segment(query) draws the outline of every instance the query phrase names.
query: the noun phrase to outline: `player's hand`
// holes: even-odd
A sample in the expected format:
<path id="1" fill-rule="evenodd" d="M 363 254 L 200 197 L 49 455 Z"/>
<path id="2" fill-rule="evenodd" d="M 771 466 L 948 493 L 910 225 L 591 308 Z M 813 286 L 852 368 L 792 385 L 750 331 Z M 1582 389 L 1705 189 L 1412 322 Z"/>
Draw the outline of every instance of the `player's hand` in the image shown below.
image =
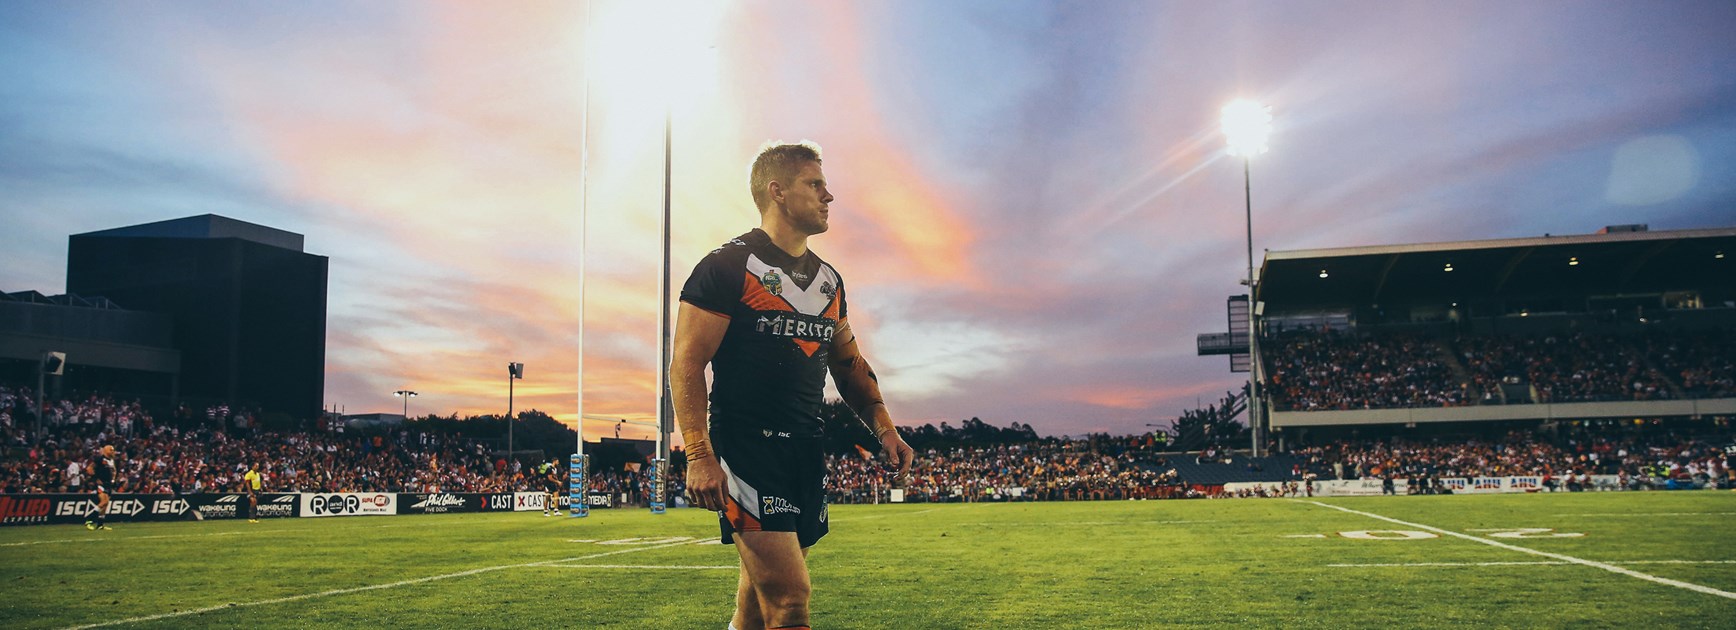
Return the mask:
<path id="1" fill-rule="evenodd" d="M 724 511 L 725 501 L 728 493 L 727 480 L 716 457 L 707 457 L 703 459 L 688 462 L 686 491 L 694 506 L 715 511 Z"/>
<path id="2" fill-rule="evenodd" d="M 901 437 L 896 430 L 888 430 L 881 436 L 881 443 L 883 454 L 891 465 L 897 467 L 898 480 L 901 482 L 907 477 L 915 456 L 914 451 Z"/>

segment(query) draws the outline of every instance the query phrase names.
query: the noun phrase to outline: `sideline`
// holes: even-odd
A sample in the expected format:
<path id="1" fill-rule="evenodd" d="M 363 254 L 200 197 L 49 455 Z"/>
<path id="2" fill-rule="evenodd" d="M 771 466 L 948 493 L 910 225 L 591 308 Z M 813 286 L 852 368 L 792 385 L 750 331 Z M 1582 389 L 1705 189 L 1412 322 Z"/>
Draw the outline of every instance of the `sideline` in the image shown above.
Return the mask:
<path id="1" fill-rule="evenodd" d="M 1299 503 L 1306 503 L 1415 528 L 1434 532 L 1500 548 L 1549 558 L 1574 564 L 1596 568 L 1652 582 L 1725 598 L 1736 600 L 1736 593 L 1696 584 L 1651 575 L 1606 563 L 1587 560 L 1562 554 L 1521 547 L 1467 534 L 1410 522 L 1315 501 L 1290 499 Z"/>
<path id="2" fill-rule="evenodd" d="M 389 583 L 341 589 L 248 602 L 234 602 L 197 609 L 130 618 L 85 625 L 71 626 L 66 630 L 80 630 L 173 618 L 224 610 L 289 602 L 322 597 L 385 589 L 510 569 L 544 566 L 608 556 L 692 544 L 691 540 L 676 543 L 618 550 L 561 559 L 480 568 L 459 572 L 425 577 Z"/>

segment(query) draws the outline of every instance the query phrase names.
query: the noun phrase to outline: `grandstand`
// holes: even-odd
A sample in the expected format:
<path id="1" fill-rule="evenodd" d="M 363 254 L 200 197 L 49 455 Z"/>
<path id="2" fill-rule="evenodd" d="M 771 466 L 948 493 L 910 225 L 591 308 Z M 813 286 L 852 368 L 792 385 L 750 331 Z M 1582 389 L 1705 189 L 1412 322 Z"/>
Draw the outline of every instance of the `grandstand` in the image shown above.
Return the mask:
<path id="1" fill-rule="evenodd" d="M 1736 415 L 1736 387 L 1732 387 L 1732 331 L 1736 331 L 1736 267 L 1736 228 L 1653 232 L 1642 226 L 1615 226 L 1587 235 L 1268 252 L 1261 266 L 1255 308 L 1261 338 L 1265 418 L 1279 450 L 1313 436 L 1400 435 L 1403 428 L 1480 432 L 1479 425 L 1509 428 L 1575 420 L 1684 418 L 1711 420 Z M 1201 354 L 1226 354 L 1222 335 L 1201 335 Z"/>

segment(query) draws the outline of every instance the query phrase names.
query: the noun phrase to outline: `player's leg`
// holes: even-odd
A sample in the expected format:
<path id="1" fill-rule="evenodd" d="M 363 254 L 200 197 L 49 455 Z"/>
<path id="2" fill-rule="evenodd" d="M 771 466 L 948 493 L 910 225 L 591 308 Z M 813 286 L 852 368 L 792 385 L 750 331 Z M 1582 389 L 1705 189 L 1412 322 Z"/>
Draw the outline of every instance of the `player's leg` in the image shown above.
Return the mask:
<path id="1" fill-rule="evenodd" d="M 105 489 L 99 490 L 98 497 L 98 504 L 96 509 L 95 524 L 95 529 L 108 529 L 106 522 L 111 499 L 110 495 Z"/>
<path id="2" fill-rule="evenodd" d="M 249 493 L 249 503 L 248 518 L 250 522 L 257 522 L 257 506 L 258 498 L 257 493 Z"/>
<path id="3" fill-rule="evenodd" d="M 732 630 L 757 630 L 765 628 L 765 622 L 760 611 L 758 597 L 744 564 L 740 570 L 736 603 L 736 610 L 730 625 Z"/>
<path id="4" fill-rule="evenodd" d="M 736 547 L 759 604 L 759 609 L 767 628 L 806 628 L 810 624 L 808 607 L 811 591 L 804 550 L 799 546 L 796 532 L 746 531 L 735 533 Z"/>

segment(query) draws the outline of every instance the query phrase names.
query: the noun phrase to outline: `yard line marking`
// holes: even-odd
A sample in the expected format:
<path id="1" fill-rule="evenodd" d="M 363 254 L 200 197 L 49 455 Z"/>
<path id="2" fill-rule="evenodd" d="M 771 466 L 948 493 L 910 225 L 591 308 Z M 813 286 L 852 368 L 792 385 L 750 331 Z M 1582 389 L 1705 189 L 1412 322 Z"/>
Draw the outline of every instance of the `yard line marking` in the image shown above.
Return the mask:
<path id="1" fill-rule="evenodd" d="M 1694 560 L 1640 560 L 1636 561 L 1612 561 L 1611 564 L 1736 564 L 1736 560 L 1702 560 L 1698 561 Z"/>
<path id="2" fill-rule="evenodd" d="M 572 569 L 741 569 L 733 564 L 550 564 L 551 568 Z"/>
<path id="3" fill-rule="evenodd" d="M 1282 536 L 1286 538 L 1307 538 L 1320 539 L 1327 538 L 1327 535 L 1323 534 L 1293 534 Z M 1338 565 L 1328 565 L 1331 566 L 1340 566 Z"/>
<path id="4" fill-rule="evenodd" d="M 1315 501 L 1293 500 L 1292 501 L 1311 504 L 1406 526 L 1430 531 L 1496 547 L 1573 563 L 1604 570 L 1648 581 L 1729 599 L 1736 600 L 1736 593 L 1721 590 L 1701 585 L 1646 574 L 1607 563 L 1586 560 L 1561 554 L 1522 547 L 1462 533 L 1410 522 Z"/>
<path id="5" fill-rule="evenodd" d="M 1576 516 L 1615 517 L 1642 517 L 1665 516 L 1702 516 L 1725 515 L 1736 515 L 1736 512 L 1676 512 L 1672 513 L 1601 513 L 1555 514 L 1559 517 Z"/>
<path id="6" fill-rule="evenodd" d="M 927 509 L 901 514 L 883 514 L 855 517 L 837 518 L 831 519 L 831 522 L 847 522 L 885 518 L 895 516 L 906 516 L 936 511 L 937 508 L 929 508 Z"/>
<path id="7" fill-rule="evenodd" d="M 478 568 L 459 572 L 374 585 L 341 589 L 250 602 L 230 603 L 197 609 L 130 618 L 71 627 L 66 630 L 80 630 L 179 617 L 222 610 L 290 602 L 322 597 L 385 589 L 510 569 L 545 566 L 615 555 L 690 544 L 692 540 L 662 545 L 630 548 L 575 557 L 527 563 Z"/>
<path id="8" fill-rule="evenodd" d="M 124 541 L 151 539 L 198 537 L 242 535 L 260 533 L 255 531 L 235 531 L 198 534 L 159 535 L 137 536 L 91 537 L 76 539 L 59 539 L 6 543 L 0 543 L 4 547 L 77 542 Z M 99 533 L 91 536 L 101 536 Z"/>

